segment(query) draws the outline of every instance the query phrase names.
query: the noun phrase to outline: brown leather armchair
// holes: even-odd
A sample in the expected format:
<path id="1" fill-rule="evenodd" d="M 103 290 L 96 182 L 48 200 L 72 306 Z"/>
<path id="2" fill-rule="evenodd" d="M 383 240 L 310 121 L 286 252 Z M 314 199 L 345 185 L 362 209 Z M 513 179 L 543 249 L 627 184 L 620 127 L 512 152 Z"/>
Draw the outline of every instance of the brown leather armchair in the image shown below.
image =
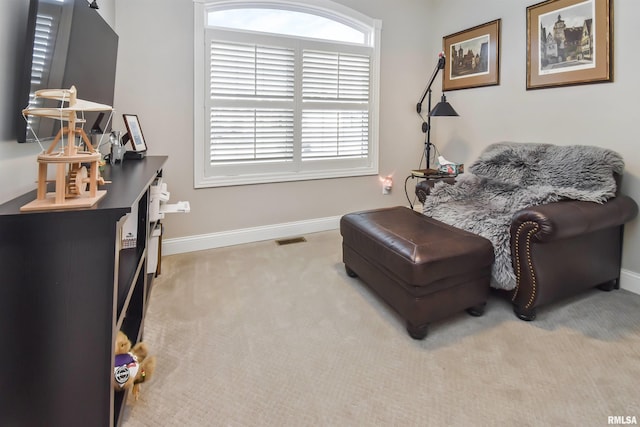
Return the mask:
<path id="1" fill-rule="evenodd" d="M 634 200 L 619 193 L 623 161 L 617 153 L 596 147 L 540 144 L 499 143 L 487 147 L 470 169 L 477 179 L 459 179 L 452 187 L 421 182 L 416 187 L 416 194 L 424 204 L 424 213 L 448 224 L 482 235 L 492 241 L 496 255 L 493 272 L 501 276 L 492 286 L 511 299 L 515 314 L 522 320 L 535 320 L 537 308 L 594 287 L 604 290 L 619 289 L 624 224 L 637 216 L 639 207 Z M 501 217 L 494 222 L 493 211 L 481 211 L 489 206 L 494 195 L 499 208 L 511 200 L 522 201 L 515 210 L 496 211 Z M 532 204 L 528 203 L 529 188 L 533 194 L 566 194 L 566 196 L 542 201 L 531 196 Z M 500 234 L 500 239 L 493 239 L 491 233 L 502 233 L 503 225 L 510 235 Z M 592 197 L 590 191 L 594 190 L 599 197 Z M 488 200 L 487 204 L 479 203 Z"/>
<path id="2" fill-rule="evenodd" d="M 539 307 L 596 286 L 603 290 L 618 289 L 621 264 L 622 240 L 624 223 L 634 218 L 638 212 L 638 205 L 628 196 L 619 195 L 603 204 L 580 201 L 562 201 L 523 209 L 513 216 L 510 229 L 510 241 L 513 267 L 517 280 L 517 287 L 508 293 L 514 305 L 514 312 L 521 320 L 533 320 Z"/>

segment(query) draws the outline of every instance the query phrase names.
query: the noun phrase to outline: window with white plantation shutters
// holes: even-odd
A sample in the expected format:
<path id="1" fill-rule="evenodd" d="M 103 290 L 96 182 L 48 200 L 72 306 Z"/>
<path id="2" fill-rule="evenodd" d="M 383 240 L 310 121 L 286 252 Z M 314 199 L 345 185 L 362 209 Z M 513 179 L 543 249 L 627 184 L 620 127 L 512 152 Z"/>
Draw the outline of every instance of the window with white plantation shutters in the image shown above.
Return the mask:
<path id="1" fill-rule="evenodd" d="M 248 6 L 233 0 L 196 1 L 196 5 L 195 164 L 195 186 L 199 187 L 365 175 L 377 174 L 378 161 L 377 157 L 378 71 L 380 23 L 328 0 L 308 0 L 304 2 L 255 0 Z"/>

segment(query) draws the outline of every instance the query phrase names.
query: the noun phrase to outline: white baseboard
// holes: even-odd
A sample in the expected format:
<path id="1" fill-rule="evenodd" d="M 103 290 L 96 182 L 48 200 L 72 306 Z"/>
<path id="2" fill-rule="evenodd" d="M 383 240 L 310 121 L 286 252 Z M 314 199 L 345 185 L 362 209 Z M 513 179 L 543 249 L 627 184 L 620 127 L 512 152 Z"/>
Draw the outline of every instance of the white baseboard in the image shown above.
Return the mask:
<path id="1" fill-rule="evenodd" d="M 620 286 L 621 288 L 640 295 L 640 274 L 629 270 L 622 269 L 620 279 Z"/>
<path id="2" fill-rule="evenodd" d="M 339 229 L 339 224 L 340 216 L 301 221 L 235 230 L 209 234 L 169 239 L 163 239 L 162 244 L 162 255 L 169 255 L 229 246 L 247 243 L 298 236 L 304 234 Z"/>

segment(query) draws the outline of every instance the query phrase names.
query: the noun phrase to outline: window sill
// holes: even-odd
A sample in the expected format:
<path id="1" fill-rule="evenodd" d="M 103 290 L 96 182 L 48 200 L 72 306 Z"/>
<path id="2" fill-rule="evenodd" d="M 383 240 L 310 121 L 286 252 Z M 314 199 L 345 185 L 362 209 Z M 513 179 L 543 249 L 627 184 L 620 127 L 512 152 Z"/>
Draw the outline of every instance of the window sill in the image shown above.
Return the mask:
<path id="1" fill-rule="evenodd" d="M 195 178 L 194 188 L 204 188 L 248 185 L 298 181 L 339 178 L 377 175 L 378 171 L 377 167 L 362 167 L 342 170 L 289 172 L 279 173 L 251 174 L 245 174 L 237 176 L 202 177 L 201 179 Z"/>

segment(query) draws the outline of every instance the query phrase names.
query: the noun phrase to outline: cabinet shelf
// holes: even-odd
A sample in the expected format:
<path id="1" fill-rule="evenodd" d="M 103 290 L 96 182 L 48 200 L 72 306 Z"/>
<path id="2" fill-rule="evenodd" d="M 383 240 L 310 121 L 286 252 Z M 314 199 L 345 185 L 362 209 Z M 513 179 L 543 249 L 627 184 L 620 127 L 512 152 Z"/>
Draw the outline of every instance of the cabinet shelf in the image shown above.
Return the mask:
<path id="1" fill-rule="evenodd" d="M 146 254 L 146 251 L 136 248 L 120 249 L 119 258 L 118 285 L 117 290 L 117 314 L 119 319 L 121 317 L 123 308 L 128 306 L 132 291 L 141 272 L 143 258 Z"/>
<path id="2" fill-rule="evenodd" d="M 114 341 L 118 330 L 123 330 L 133 342 L 142 338 L 147 302 L 153 277 L 146 272 L 147 265 L 149 229 L 149 186 L 161 175 L 167 156 L 148 156 L 141 160 L 130 160 L 113 166 L 107 165 L 102 176 L 111 183 L 105 186 L 107 193 L 94 207 L 87 209 L 23 213 L 18 209 L 37 196 L 34 190 L 0 206 L 0 270 L 3 276 L 0 292 L 0 336 L 11 344 L 12 352 L 0 352 L 0 363 L 4 366 L 29 366 L 26 370 L 7 369 L 0 371 L 0 415 L 3 425 L 33 425 L 66 426 L 72 425 L 113 426 L 120 423 L 126 400 L 126 392 L 115 392 L 111 385 L 114 358 L 113 351 Z M 121 249 L 121 229 L 126 215 L 133 216 L 137 224 L 136 248 Z"/>

